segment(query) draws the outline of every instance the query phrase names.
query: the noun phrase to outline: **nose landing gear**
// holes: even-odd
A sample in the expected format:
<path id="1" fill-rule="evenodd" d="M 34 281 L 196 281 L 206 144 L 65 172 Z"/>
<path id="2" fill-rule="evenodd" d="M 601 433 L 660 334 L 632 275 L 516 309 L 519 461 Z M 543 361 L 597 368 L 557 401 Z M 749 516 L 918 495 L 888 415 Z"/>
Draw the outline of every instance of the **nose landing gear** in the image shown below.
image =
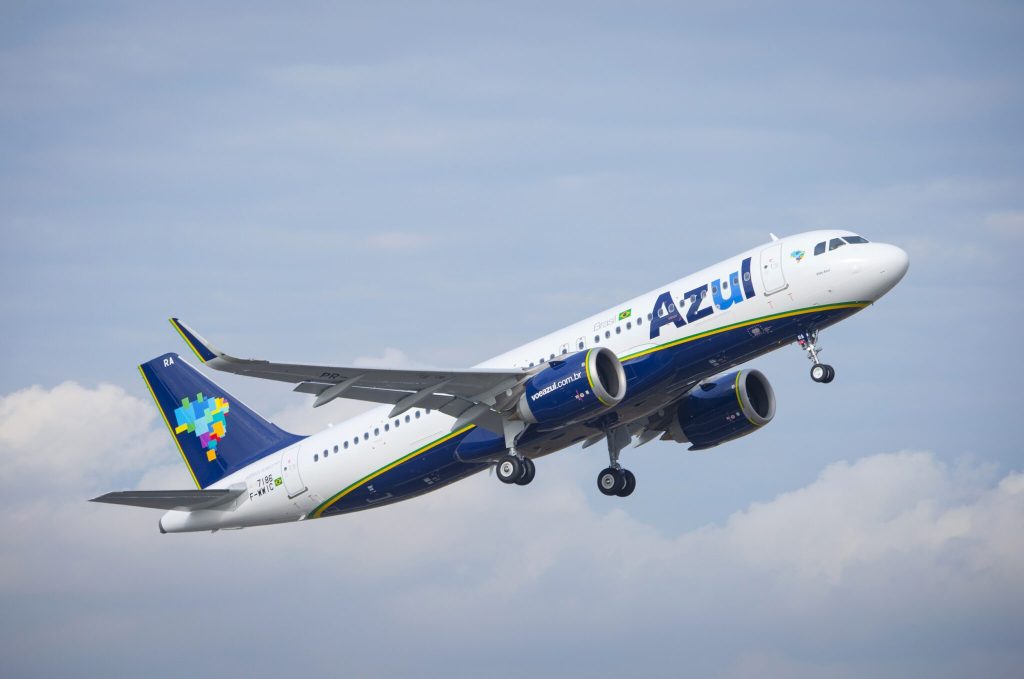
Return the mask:
<path id="1" fill-rule="evenodd" d="M 818 358 L 818 353 L 822 350 L 817 344 L 818 334 L 818 330 L 812 330 L 807 333 L 802 333 L 797 336 L 797 341 L 801 349 L 807 352 L 809 358 L 813 363 L 810 374 L 812 380 L 819 383 L 828 383 L 832 382 L 835 376 L 835 369 L 830 365 L 821 363 Z"/>

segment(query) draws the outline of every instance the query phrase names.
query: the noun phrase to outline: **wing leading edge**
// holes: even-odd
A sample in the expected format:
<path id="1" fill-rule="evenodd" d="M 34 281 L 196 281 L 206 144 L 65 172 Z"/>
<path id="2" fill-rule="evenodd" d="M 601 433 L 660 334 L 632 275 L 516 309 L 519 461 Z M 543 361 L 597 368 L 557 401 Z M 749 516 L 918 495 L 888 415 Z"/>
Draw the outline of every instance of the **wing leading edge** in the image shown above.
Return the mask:
<path id="1" fill-rule="evenodd" d="M 504 415 L 513 408 L 525 382 L 532 373 L 522 370 L 407 370 L 279 363 L 256 359 L 240 359 L 219 350 L 177 318 L 170 318 L 171 323 L 201 361 L 213 369 L 248 376 L 296 384 L 295 391 L 315 395 L 314 408 L 341 397 L 395 406 L 388 416 L 395 417 L 414 407 L 435 409 L 457 419 L 452 430 L 471 424 L 479 424 L 500 432 Z"/>

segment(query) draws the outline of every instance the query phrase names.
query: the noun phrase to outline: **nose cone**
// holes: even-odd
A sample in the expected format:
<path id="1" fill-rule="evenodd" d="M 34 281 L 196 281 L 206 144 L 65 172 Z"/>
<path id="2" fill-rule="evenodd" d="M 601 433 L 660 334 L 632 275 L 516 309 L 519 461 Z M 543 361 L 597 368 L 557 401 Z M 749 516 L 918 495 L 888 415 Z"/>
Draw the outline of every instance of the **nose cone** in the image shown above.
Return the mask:
<path id="1" fill-rule="evenodd" d="M 902 249 L 893 245 L 879 244 L 879 251 L 877 255 L 876 266 L 886 285 L 886 292 L 894 287 L 902 280 L 909 268 L 909 255 Z"/>
<path id="2" fill-rule="evenodd" d="M 852 271 L 864 298 L 872 301 L 877 300 L 898 284 L 906 274 L 909 266 L 909 256 L 904 250 L 896 246 L 882 243 L 871 243 L 850 248 Z"/>

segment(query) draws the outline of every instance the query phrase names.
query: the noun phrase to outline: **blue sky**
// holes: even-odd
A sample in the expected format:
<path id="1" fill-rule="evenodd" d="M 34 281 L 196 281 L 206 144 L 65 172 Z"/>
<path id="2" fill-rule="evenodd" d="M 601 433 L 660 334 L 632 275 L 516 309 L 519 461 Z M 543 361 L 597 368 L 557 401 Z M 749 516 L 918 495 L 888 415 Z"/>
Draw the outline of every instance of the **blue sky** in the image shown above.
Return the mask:
<path id="1" fill-rule="evenodd" d="M 1014 348 L 1021 331 L 1019 251 L 1024 243 L 1024 7 L 1008 2 L 722 3 L 475 3 L 342 5 L 66 3 L 7 3 L 0 12 L 0 312 L 5 319 L 0 386 L 0 448 L 10 479 L 0 502 L 0 651 L 17 675 L 137 673 L 174 677 L 183 665 L 213 674 L 246 665 L 257 675 L 284 668 L 376 674 L 697 674 L 717 676 L 1012 675 L 1022 659 L 1024 482 L 1014 420 L 1023 366 Z M 86 505 L 81 500 L 109 489 L 182 485 L 188 481 L 136 375 L 137 363 L 182 345 L 165 319 L 176 314 L 232 352 L 275 359 L 464 367 L 780 234 L 833 226 L 907 249 L 912 267 L 904 282 L 874 307 L 823 334 L 824 357 L 839 373 L 830 386 L 811 384 L 802 352 L 790 347 L 756 362 L 777 389 L 779 415 L 765 431 L 704 454 L 657 442 L 625 455 L 640 484 L 629 501 L 611 503 L 593 488 L 602 451 L 575 449 L 543 461 L 531 488 L 511 490 L 484 476 L 405 505 L 328 521 L 207 536 L 159 536 L 153 512 Z M 343 418 L 359 407 L 340 402 L 316 411 L 285 387 L 217 375 L 231 392 L 300 433 Z M 516 657 L 503 657 L 501 640 L 518 635 Z"/>

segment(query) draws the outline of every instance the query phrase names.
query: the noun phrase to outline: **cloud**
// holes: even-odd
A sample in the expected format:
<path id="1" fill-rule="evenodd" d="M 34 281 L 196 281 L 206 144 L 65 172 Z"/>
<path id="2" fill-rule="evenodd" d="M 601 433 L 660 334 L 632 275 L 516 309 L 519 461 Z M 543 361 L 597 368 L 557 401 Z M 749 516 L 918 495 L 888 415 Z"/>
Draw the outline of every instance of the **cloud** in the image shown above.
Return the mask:
<path id="1" fill-rule="evenodd" d="M 160 447 L 160 432 L 156 429 L 157 413 L 151 404 L 128 394 L 118 386 L 102 384 L 95 388 L 88 388 L 69 381 L 50 389 L 34 386 L 0 397 L 0 449 L 9 473 L 15 476 L 27 476 L 45 480 L 46 484 L 78 482 L 83 478 L 103 478 L 129 470 L 140 470 L 153 462 Z"/>
<path id="2" fill-rule="evenodd" d="M 296 642 L 288 659 L 271 660 L 267 670 L 293 662 L 312 670 L 327 670 L 340 654 L 356 674 L 415 672 L 425 654 L 461 675 L 491 667 L 495 628 L 518 630 L 517 656 L 491 668 L 499 675 L 558 674 L 566 661 L 579 673 L 613 674 L 639 662 L 651 673 L 670 673 L 680 652 L 693 673 L 731 676 L 854 675 L 969 674 L 983 651 L 987 674 L 1008 673 L 1023 660 L 1019 635 L 1024 607 L 1024 473 L 995 473 L 967 459 L 950 466 L 926 451 L 877 454 L 827 466 L 811 483 L 697 529 L 666 533 L 630 516 L 628 504 L 594 500 L 589 475 L 581 482 L 579 456 L 561 455 L 542 460 L 537 481 L 528 488 L 508 488 L 483 474 L 417 500 L 336 519 L 215 534 L 160 536 L 154 527 L 158 512 L 88 504 L 49 483 L 62 465 L 25 463 L 30 440 L 76 441 L 77 468 L 111 484 L 117 475 L 107 462 L 115 446 L 105 433 L 114 428 L 151 449 L 133 462 L 141 487 L 178 487 L 186 480 L 169 442 L 150 448 L 148 441 L 166 436 L 159 422 L 138 412 L 143 403 L 108 385 L 91 389 L 68 383 L 50 390 L 34 388 L 3 397 L 2 456 L 18 464 L 17 482 L 35 490 L 31 495 L 8 496 L 0 520 L 0 605 L 13 616 L 0 619 L 0 650 L 16 674 L 28 667 L 25 652 L 39 652 L 34 667 L 53 673 L 78 663 L 100 674 L 128 663 L 157 675 L 170 675 L 161 649 L 183 647 L 198 616 L 212 629 L 238 622 L 238 612 L 257 610 L 264 625 L 245 626 L 246 634 L 219 635 L 215 651 L 193 646 L 191 662 L 213 675 L 255 647 L 284 639 Z M 361 652 L 378 646 L 382 629 L 403 653 L 383 656 Z M 303 638 L 292 637 L 285 625 L 301 609 Z M 631 641 L 610 661 L 601 651 L 627 635 Z M 69 648 L 69 653 L 41 654 L 45 648 Z M 941 649 L 923 654 L 921 644 Z"/>

